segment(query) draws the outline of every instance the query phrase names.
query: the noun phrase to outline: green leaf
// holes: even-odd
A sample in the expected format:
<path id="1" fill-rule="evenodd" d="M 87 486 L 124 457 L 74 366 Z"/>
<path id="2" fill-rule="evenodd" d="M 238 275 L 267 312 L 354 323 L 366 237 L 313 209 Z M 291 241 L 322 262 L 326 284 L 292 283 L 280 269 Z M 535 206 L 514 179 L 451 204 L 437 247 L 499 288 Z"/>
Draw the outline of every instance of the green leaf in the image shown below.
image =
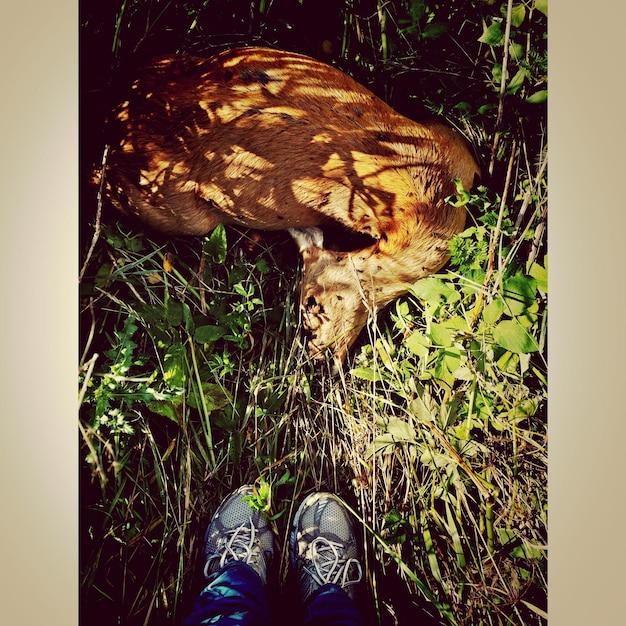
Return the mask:
<path id="1" fill-rule="evenodd" d="M 397 446 L 405 444 L 416 444 L 416 432 L 412 425 L 407 422 L 395 417 L 391 417 L 381 425 L 379 422 L 380 428 L 385 428 L 385 432 L 377 436 L 366 452 L 366 458 L 371 458 L 374 454 L 381 453 L 391 453 Z"/>
<path id="2" fill-rule="evenodd" d="M 208 411 L 222 409 L 231 403 L 231 399 L 222 386 L 212 383 L 204 382 L 202 385 L 202 393 L 204 397 L 205 403 Z M 195 385 L 188 396 L 188 404 L 197 410 L 202 410 L 203 406 L 202 399 L 199 395 Z"/>
<path id="3" fill-rule="evenodd" d="M 509 350 L 507 350 L 498 358 L 497 363 L 498 368 L 502 373 L 516 374 L 518 370 L 518 366 L 520 365 L 520 355 L 516 353 Z"/>
<path id="4" fill-rule="evenodd" d="M 461 354 L 459 350 L 455 348 L 449 348 L 444 351 L 442 359 L 442 365 L 446 367 L 448 371 L 452 374 L 459 368 L 461 360 Z"/>
<path id="5" fill-rule="evenodd" d="M 396 443 L 391 435 L 387 434 L 383 434 L 376 437 L 372 443 L 368 447 L 365 453 L 365 458 L 368 459 L 377 454 L 388 454 L 393 452 L 396 447 Z"/>
<path id="6" fill-rule="evenodd" d="M 492 70 L 492 79 L 495 84 L 499 87 L 501 83 L 502 77 L 502 65 L 498 63 L 494 63 Z"/>
<path id="7" fill-rule="evenodd" d="M 436 323 L 432 322 L 430 328 L 428 335 L 435 346 L 446 347 L 451 346 L 453 341 L 452 338 L 452 330 L 444 324 Z"/>
<path id="8" fill-rule="evenodd" d="M 186 371 L 186 351 L 184 346 L 178 343 L 170 346 L 165 354 L 163 364 L 163 377 L 165 382 L 170 389 L 180 389 L 184 388 L 187 378 Z"/>
<path id="9" fill-rule="evenodd" d="M 510 57 L 514 62 L 518 62 L 524 58 L 525 50 L 524 46 L 518 43 L 511 42 L 509 46 L 509 53 Z"/>
<path id="10" fill-rule="evenodd" d="M 527 97 L 525 102 L 533 104 L 538 104 L 542 103 L 547 100 L 548 94 L 548 90 L 540 90 Z"/>
<path id="11" fill-rule="evenodd" d="M 265 258 L 261 257 L 256 261 L 255 266 L 258 271 L 262 274 L 268 274 L 272 269 L 269 263 L 268 262 Z"/>
<path id="12" fill-rule="evenodd" d="M 422 37 L 426 39 L 435 39 L 447 32 L 447 25 L 443 23 L 433 23 L 427 24 L 422 33 Z"/>
<path id="13" fill-rule="evenodd" d="M 178 302 L 179 301 L 168 300 L 165 307 L 166 311 L 166 318 L 169 324 L 173 326 L 177 326 L 181 324 L 183 319 L 183 310 L 182 303 Z"/>
<path id="14" fill-rule="evenodd" d="M 435 305 L 439 304 L 442 298 L 447 302 L 452 303 L 459 300 L 460 296 L 454 287 L 449 284 L 445 283 L 440 279 L 431 276 L 420 280 L 413 284 L 408 290 L 419 299 L 425 301 L 430 304 Z"/>
<path id="15" fill-rule="evenodd" d="M 470 331 L 469 326 L 467 321 L 463 316 L 457 315 L 447 320 L 443 323 L 446 327 L 452 330 L 460 331 L 465 333 Z"/>
<path id="16" fill-rule="evenodd" d="M 437 557 L 437 551 L 433 540 L 430 531 L 426 514 L 423 510 L 421 513 L 421 521 L 422 534 L 424 542 L 424 546 L 427 554 L 431 572 L 435 580 L 446 590 L 448 589 L 442 577 Z"/>
<path id="17" fill-rule="evenodd" d="M 411 401 L 409 405 L 409 409 L 413 415 L 414 415 L 421 421 L 429 422 L 433 422 L 435 418 L 433 413 L 428 407 L 425 403 L 422 398 L 418 397 Z"/>
<path id="18" fill-rule="evenodd" d="M 391 435 L 394 441 L 399 442 L 404 442 L 415 443 L 416 441 L 415 437 L 416 435 L 415 431 L 412 425 L 405 421 L 395 417 L 390 417 L 386 427 L 387 434 Z"/>
<path id="19" fill-rule="evenodd" d="M 370 368 L 366 367 L 357 367 L 351 370 L 351 374 L 356 377 L 364 380 L 373 381 L 377 381 L 383 378 L 380 373 L 375 371 Z"/>
<path id="20" fill-rule="evenodd" d="M 207 343 L 214 343 L 218 340 L 226 335 L 228 331 L 227 329 L 221 326 L 209 325 L 204 325 L 196 328 L 194 334 L 194 340 L 198 343 L 204 344 Z"/>
<path id="21" fill-rule="evenodd" d="M 521 315 L 535 301 L 537 286 L 537 281 L 533 277 L 519 273 L 504 282 L 503 290 L 503 294 L 507 309 L 511 316 Z"/>
<path id="22" fill-rule="evenodd" d="M 190 308 L 188 304 L 182 302 L 183 319 L 186 332 L 190 334 L 194 332 L 195 326 L 192 313 Z"/>
<path id="23" fill-rule="evenodd" d="M 503 44 L 504 40 L 504 34 L 502 33 L 501 22 L 494 22 L 488 27 L 483 26 L 483 33 L 478 40 L 480 43 L 484 43 L 491 46 L 499 46 Z"/>
<path id="24" fill-rule="evenodd" d="M 404 343 L 411 352 L 421 358 L 427 357 L 431 341 L 420 331 L 415 331 L 405 339 Z"/>
<path id="25" fill-rule="evenodd" d="M 548 0 L 535 0 L 535 8 L 542 13 L 547 16 L 548 14 Z"/>
<path id="26" fill-rule="evenodd" d="M 493 338 L 501 347 L 514 353 L 523 354 L 538 351 L 538 346 L 532 335 L 522 326 L 515 320 L 506 320 L 499 323 L 494 329 Z"/>
<path id="27" fill-rule="evenodd" d="M 548 289 L 548 273 L 547 268 L 542 266 L 537 263 L 533 263 L 528 270 L 529 275 L 536 279 L 537 289 L 542 293 L 547 293 Z"/>
<path id="28" fill-rule="evenodd" d="M 525 80 L 528 75 L 528 69 L 520 68 L 511 80 L 507 86 L 507 93 L 513 94 L 517 92 L 522 86 Z"/>
<path id="29" fill-rule="evenodd" d="M 471 197 L 470 193 L 464 189 L 463 185 L 461 180 L 457 178 L 454 181 L 456 189 L 456 196 L 452 196 L 445 200 L 452 206 L 457 207 L 461 207 L 466 205 L 470 201 Z"/>
<path id="30" fill-rule="evenodd" d="M 512 6 L 511 18 L 511 22 L 512 26 L 517 27 L 521 26 L 525 18 L 526 13 L 526 9 L 524 4 L 520 4 Z"/>
<path id="31" fill-rule="evenodd" d="M 484 307 L 482 316 L 484 321 L 489 325 L 495 324 L 501 316 L 504 310 L 505 305 L 503 301 L 499 299 L 493 301 Z"/>
<path id="32" fill-rule="evenodd" d="M 227 240 L 225 227 L 220 223 L 211 233 L 205 241 L 203 245 L 203 252 L 211 260 L 216 263 L 221 264 L 225 262 L 227 251 Z"/>
<path id="33" fill-rule="evenodd" d="M 181 405 L 183 396 L 181 395 L 170 400 L 164 401 L 158 401 L 156 400 L 147 402 L 146 405 L 151 412 L 166 417 L 176 423 L 179 423 L 179 417 L 177 409 Z"/>
<path id="34" fill-rule="evenodd" d="M 98 269 L 96 274 L 94 282 L 97 287 L 103 288 L 108 285 L 112 271 L 112 266 L 110 263 L 106 263 Z"/>

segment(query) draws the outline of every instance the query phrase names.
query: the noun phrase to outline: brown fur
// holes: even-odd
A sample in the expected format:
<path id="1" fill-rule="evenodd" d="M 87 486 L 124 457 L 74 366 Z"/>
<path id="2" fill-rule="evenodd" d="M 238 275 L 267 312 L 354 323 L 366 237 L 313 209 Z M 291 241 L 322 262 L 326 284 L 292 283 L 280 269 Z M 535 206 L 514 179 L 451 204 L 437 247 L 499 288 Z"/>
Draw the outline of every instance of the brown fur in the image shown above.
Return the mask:
<path id="1" fill-rule="evenodd" d="M 167 234 L 202 235 L 221 222 L 268 230 L 289 229 L 301 250 L 304 261 L 301 301 L 304 325 L 310 335 L 309 350 L 316 357 L 329 347 L 340 362 L 371 313 L 405 292 L 412 283 L 443 267 L 448 258 L 448 239 L 464 228 L 465 210 L 447 205 L 444 199 L 455 192 L 454 179 L 460 179 L 465 189 L 470 189 L 479 169 L 461 136 L 440 123 L 419 124 L 398 114 L 364 87 L 331 66 L 297 54 L 261 48 L 232 49 L 208 59 L 185 56 L 173 56 L 156 60 L 133 84 L 129 98 L 116 107 L 111 122 L 114 134 L 105 179 L 110 198 L 119 209 L 132 213 Z M 341 252 L 324 249 L 321 225 L 334 222 L 373 238 L 374 244 L 361 250 Z"/>

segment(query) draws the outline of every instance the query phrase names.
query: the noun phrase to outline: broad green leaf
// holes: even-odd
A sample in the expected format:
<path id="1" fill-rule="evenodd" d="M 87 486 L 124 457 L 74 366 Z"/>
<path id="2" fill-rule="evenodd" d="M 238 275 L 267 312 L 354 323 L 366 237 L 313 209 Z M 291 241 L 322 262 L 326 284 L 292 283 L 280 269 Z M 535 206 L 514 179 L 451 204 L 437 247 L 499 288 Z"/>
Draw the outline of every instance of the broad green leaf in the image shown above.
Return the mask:
<path id="1" fill-rule="evenodd" d="M 533 263 L 528 270 L 528 274 L 534 278 L 535 278 L 538 290 L 544 294 L 548 292 L 548 273 L 547 268 L 542 266 L 537 263 Z"/>
<path id="2" fill-rule="evenodd" d="M 226 335 L 228 331 L 226 328 L 220 326 L 210 325 L 204 325 L 196 328 L 194 335 L 194 340 L 198 343 L 204 344 L 207 343 L 213 343 Z"/>
<path id="3" fill-rule="evenodd" d="M 515 27 L 519 27 L 523 22 L 525 18 L 526 13 L 526 9 L 524 4 L 520 4 L 512 6 L 511 19 L 511 24 Z"/>
<path id="4" fill-rule="evenodd" d="M 527 97 L 526 102 L 533 104 L 539 104 L 547 100 L 548 94 L 548 90 L 539 90 Z"/>
<path id="5" fill-rule="evenodd" d="M 206 404 L 207 410 L 211 411 L 225 408 L 232 400 L 222 386 L 212 383 L 204 382 L 202 385 L 202 393 L 204 397 L 204 404 Z M 202 399 L 199 395 L 194 385 L 188 397 L 188 403 L 191 407 L 201 411 L 203 410 L 203 404 Z"/>
<path id="6" fill-rule="evenodd" d="M 146 403 L 147 407 L 154 413 L 168 418 L 176 423 L 179 423 L 179 417 L 177 409 L 182 404 L 182 393 L 181 395 L 172 399 L 164 401 L 150 401 Z"/>
<path id="7" fill-rule="evenodd" d="M 536 414 L 538 407 L 538 400 L 535 398 L 527 398 L 522 400 L 511 409 L 508 411 L 508 415 L 513 419 L 525 418 Z"/>
<path id="8" fill-rule="evenodd" d="M 507 349 L 497 360 L 497 365 L 499 369 L 502 373 L 516 374 L 518 372 L 518 368 L 520 360 L 518 354 Z"/>
<path id="9" fill-rule="evenodd" d="M 535 300 L 537 285 L 537 281 L 531 276 L 521 274 L 518 274 L 506 280 L 503 287 L 503 294 L 505 302 L 507 306 L 507 312 L 512 316 L 516 316 L 522 314 Z"/>
<path id="10" fill-rule="evenodd" d="M 548 0 L 535 0 L 535 8 L 542 13 L 547 16 L 548 14 Z"/>
<path id="11" fill-rule="evenodd" d="M 385 454 L 392 453 L 396 446 L 397 445 L 392 436 L 388 434 L 384 434 L 376 437 L 374 441 L 367 447 L 365 454 L 366 460 L 377 454 Z"/>
<path id="12" fill-rule="evenodd" d="M 492 79 L 495 84 L 499 87 L 501 83 L 502 77 L 502 65 L 498 63 L 494 63 L 494 64 L 492 68 Z"/>
<path id="13" fill-rule="evenodd" d="M 437 452 L 433 447 L 428 447 L 420 454 L 420 463 L 426 466 L 441 468 L 449 467 L 453 462 L 450 456 Z"/>
<path id="14" fill-rule="evenodd" d="M 509 82 L 507 86 L 507 93 L 513 94 L 517 92 L 522 86 L 528 74 L 527 70 L 521 67 L 514 76 Z"/>
<path id="15" fill-rule="evenodd" d="M 434 421 L 434 416 L 432 411 L 428 407 L 425 403 L 422 398 L 418 397 L 411 401 L 409 405 L 409 409 L 413 415 L 414 415 L 421 421 L 430 422 Z"/>
<path id="16" fill-rule="evenodd" d="M 483 33 L 478 40 L 479 42 L 484 43 L 491 46 L 497 46 L 502 45 L 504 40 L 504 36 L 500 22 L 494 22 L 488 27 L 483 26 Z"/>
<path id="17" fill-rule="evenodd" d="M 516 319 L 520 324 L 526 328 L 530 328 L 535 325 L 538 319 L 539 303 L 535 300 L 524 312 L 516 317 Z"/>
<path id="18" fill-rule="evenodd" d="M 501 347 L 514 353 L 523 354 L 537 351 L 539 349 L 535 340 L 528 332 L 528 331 L 515 320 L 504 320 L 495 327 L 493 335 L 495 340 Z"/>
<path id="19" fill-rule="evenodd" d="M 505 306 L 503 301 L 499 299 L 496 299 L 484 307 L 482 316 L 486 324 L 490 325 L 494 325 L 498 320 L 501 316 L 504 310 Z"/>
<path id="20" fill-rule="evenodd" d="M 387 434 L 391 435 L 394 441 L 399 442 L 404 442 L 415 443 L 415 438 L 416 434 L 412 425 L 405 421 L 395 417 L 390 417 L 386 427 Z"/>
<path id="21" fill-rule="evenodd" d="M 177 326 L 181 324 L 183 319 L 183 310 L 182 303 L 172 300 L 168 300 L 165 307 L 166 313 L 166 318 L 169 324 L 173 326 Z"/>
<path id="22" fill-rule="evenodd" d="M 272 269 L 270 265 L 266 259 L 262 257 L 256 261 L 255 266 L 258 271 L 263 274 L 268 274 Z"/>
<path id="23" fill-rule="evenodd" d="M 452 330 L 446 325 L 442 323 L 436 323 L 432 322 L 430 326 L 430 331 L 428 335 L 435 346 L 447 347 L 452 345 Z"/>
<path id="24" fill-rule="evenodd" d="M 447 302 L 452 303 L 459 300 L 460 296 L 454 287 L 435 277 L 430 277 L 420 280 L 413 284 L 408 290 L 419 299 L 434 305 L 438 305 L 442 298 Z"/>
<path id="25" fill-rule="evenodd" d="M 431 341 L 420 331 L 415 331 L 405 339 L 405 344 L 411 352 L 421 358 L 427 357 Z"/>
<path id="26" fill-rule="evenodd" d="M 456 195 L 451 196 L 447 201 L 449 204 L 455 207 L 459 207 L 464 206 L 470 201 L 471 197 L 470 193 L 464 189 L 463 185 L 461 180 L 457 178 L 454 181 L 456 189 Z"/>
<path id="27" fill-rule="evenodd" d="M 449 372 L 453 374 L 460 367 L 461 359 L 461 354 L 459 350 L 455 348 L 447 348 L 443 353 L 442 364 L 447 368 Z"/>
<path id="28" fill-rule="evenodd" d="M 461 363 L 461 355 L 459 350 L 449 347 L 444 350 L 441 350 L 437 359 L 434 369 L 434 376 L 440 381 L 451 387 L 454 383 L 455 378 L 454 373 L 459 367 Z"/>
<path id="29" fill-rule="evenodd" d="M 181 344 L 173 344 L 168 349 L 164 357 L 163 366 L 163 377 L 165 382 L 170 389 L 182 389 L 185 385 L 187 378 L 186 371 L 186 352 L 185 347 Z"/>
<path id="30" fill-rule="evenodd" d="M 225 227 L 220 223 L 211 233 L 205 241 L 203 245 L 203 252 L 212 261 L 219 264 L 223 264 L 226 258 L 227 250 L 227 240 Z"/>
<path id="31" fill-rule="evenodd" d="M 96 274 L 94 282 L 97 287 L 104 288 L 109 284 L 112 271 L 112 265 L 109 263 L 104 263 L 98 270 Z"/>
<path id="32" fill-rule="evenodd" d="M 475 374 L 469 367 L 463 366 L 457 368 L 454 373 L 455 379 L 459 380 L 470 381 L 475 378 Z"/>
<path id="33" fill-rule="evenodd" d="M 518 43 L 511 42 L 509 46 L 509 54 L 511 59 L 516 63 L 523 59 L 525 54 L 525 50 L 524 46 Z"/>
<path id="34" fill-rule="evenodd" d="M 447 320 L 443 323 L 448 329 L 464 332 L 470 332 L 469 326 L 467 321 L 463 316 L 457 315 Z"/>

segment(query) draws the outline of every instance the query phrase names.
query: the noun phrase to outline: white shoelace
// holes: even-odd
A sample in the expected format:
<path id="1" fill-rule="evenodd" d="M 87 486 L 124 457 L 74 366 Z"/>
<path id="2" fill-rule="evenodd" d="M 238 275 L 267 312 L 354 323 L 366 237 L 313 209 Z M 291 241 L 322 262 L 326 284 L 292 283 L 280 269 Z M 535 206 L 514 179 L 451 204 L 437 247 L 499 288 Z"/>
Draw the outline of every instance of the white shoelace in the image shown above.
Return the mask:
<path id="1" fill-rule="evenodd" d="M 362 580 L 362 571 L 360 563 L 357 559 L 352 558 L 348 559 L 340 557 L 339 550 L 343 550 L 343 546 L 337 542 L 333 542 L 323 537 L 318 537 L 311 542 L 310 549 L 310 560 L 313 564 L 314 570 L 305 566 L 303 569 L 310 574 L 313 578 L 320 586 L 329 583 L 336 584 L 343 588 L 356 584 Z M 358 577 L 350 579 L 349 577 L 352 564 L 356 567 Z"/>
<path id="2" fill-rule="evenodd" d="M 256 540 L 257 530 L 250 518 L 249 524 L 243 524 L 237 528 L 225 533 L 225 538 L 219 538 L 217 548 L 218 552 L 208 556 L 204 569 L 204 575 L 208 578 L 210 574 L 210 570 L 215 561 L 219 558 L 219 568 L 223 567 L 225 563 L 231 560 L 238 560 L 253 565 L 263 579 L 265 575 L 265 563 L 259 543 Z"/>

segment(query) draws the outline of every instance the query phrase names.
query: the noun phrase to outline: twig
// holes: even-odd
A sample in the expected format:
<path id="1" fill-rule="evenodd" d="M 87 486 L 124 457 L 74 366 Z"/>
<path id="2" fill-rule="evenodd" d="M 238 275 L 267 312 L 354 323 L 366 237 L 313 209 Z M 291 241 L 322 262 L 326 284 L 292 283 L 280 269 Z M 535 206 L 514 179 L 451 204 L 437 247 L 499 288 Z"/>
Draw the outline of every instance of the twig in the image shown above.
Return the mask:
<path id="1" fill-rule="evenodd" d="M 80 367 L 83 367 L 87 354 L 93 340 L 95 334 L 95 330 L 96 322 L 94 308 L 94 301 L 92 296 L 89 301 L 89 309 L 91 316 L 91 324 L 89 333 L 79 364 Z"/>
<path id="2" fill-rule="evenodd" d="M 97 197 L 97 206 L 95 226 L 91 244 L 80 272 L 78 282 L 81 283 L 89 261 L 100 235 L 101 227 L 102 199 L 102 194 L 104 186 L 106 161 L 108 155 L 109 147 L 107 144 L 104 150 L 101 164 L 100 181 Z"/>
<path id="3" fill-rule="evenodd" d="M 500 127 L 502 122 L 504 107 L 504 100 L 506 89 L 507 72 L 508 66 L 510 32 L 512 11 L 513 0 L 508 0 L 503 57 L 500 89 L 498 109 L 494 134 L 494 138 L 489 169 L 489 174 L 492 176 L 500 133 Z"/>
<path id="4" fill-rule="evenodd" d="M 547 205 L 541 209 L 541 202 L 530 219 L 528 221 L 523 231 L 520 234 L 521 220 L 520 218 L 524 215 L 531 200 L 533 194 L 538 188 L 547 166 L 547 153 L 544 153 L 542 162 L 534 181 L 533 186 L 528 189 L 525 194 L 520 212 L 513 234 L 515 241 L 510 250 L 503 264 L 506 267 L 511 258 L 516 254 L 526 234 L 541 210 L 541 215 L 529 257 L 529 261 L 533 262 L 538 251 L 538 247 L 544 228 L 544 222 L 547 211 Z"/>
<path id="5" fill-rule="evenodd" d="M 517 152 L 517 142 L 514 141 L 512 147 L 503 191 L 500 205 L 497 223 L 491 235 L 490 244 L 488 254 L 488 263 L 482 288 L 478 294 L 477 300 L 470 321 L 470 328 L 474 327 L 483 308 L 485 295 L 493 273 L 494 267 L 495 252 L 500 236 L 501 228 L 512 174 L 513 166 Z"/>
<path id="6" fill-rule="evenodd" d="M 87 370 L 79 395 L 79 407 L 81 406 L 85 395 L 88 384 L 91 378 L 95 363 L 99 355 L 95 353 L 89 362 L 87 366 Z"/>
<path id="7" fill-rule="evenodd" d="M 537 255 L 539 251 L 541 238 L 543 237 L 544 232 L 547 213 L 548 208 L 546 204 L 542 212 L 539 223 L 536 229 L 535 234 L 529 255 L 528 259 L 529 265 L 535 262 Z"/>

